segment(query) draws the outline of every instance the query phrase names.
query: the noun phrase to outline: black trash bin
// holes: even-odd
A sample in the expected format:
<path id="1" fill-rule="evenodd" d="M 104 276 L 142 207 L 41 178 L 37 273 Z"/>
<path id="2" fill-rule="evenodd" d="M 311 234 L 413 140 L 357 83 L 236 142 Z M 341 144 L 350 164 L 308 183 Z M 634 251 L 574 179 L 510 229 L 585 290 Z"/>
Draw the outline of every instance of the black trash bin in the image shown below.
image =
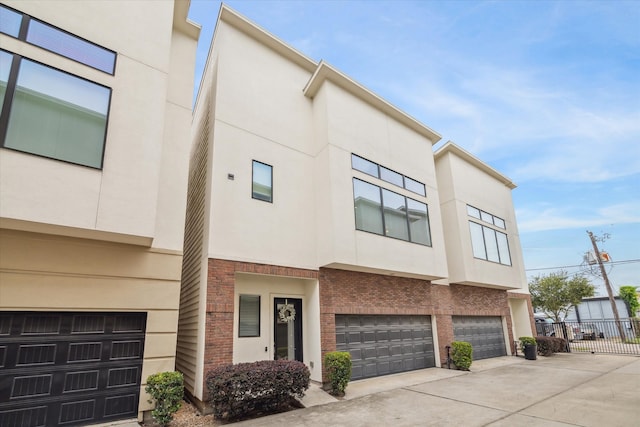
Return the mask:
<path id="1" fill-rule="evenodd" d="M 530 360 L 536 360 L 537 358 L 537 345 L 525 345 L 524 348 L 524 353 L 525 359 Z"/>

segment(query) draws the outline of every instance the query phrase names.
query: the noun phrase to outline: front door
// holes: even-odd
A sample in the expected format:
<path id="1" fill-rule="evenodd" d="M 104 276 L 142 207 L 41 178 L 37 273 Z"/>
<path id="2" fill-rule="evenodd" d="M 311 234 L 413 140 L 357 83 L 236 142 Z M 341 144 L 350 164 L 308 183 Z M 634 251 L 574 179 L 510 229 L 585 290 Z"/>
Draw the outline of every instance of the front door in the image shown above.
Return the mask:
<path id="1" fill-rule="evenodd" d="M 274 298 L 274 344 L 275 348 L 274 359 L 279 359 L 303 361 L 302 342 L 302 300 L 294 298 Z"/>

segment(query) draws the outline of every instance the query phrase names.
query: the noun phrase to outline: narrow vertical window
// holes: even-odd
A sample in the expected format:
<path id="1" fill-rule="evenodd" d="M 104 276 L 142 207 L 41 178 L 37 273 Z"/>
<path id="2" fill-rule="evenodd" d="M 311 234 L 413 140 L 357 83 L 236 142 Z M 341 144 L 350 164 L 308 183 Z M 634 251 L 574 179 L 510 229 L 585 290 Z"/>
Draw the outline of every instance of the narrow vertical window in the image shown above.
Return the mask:
<path id="1" fill-rule="evenodd" d="M 7 52 L 3 51 L 0 51 L 0 111 L 1 111 L 6 91 L 9 78 L 10 69 L 12 64 L 13 56 Z"/>
<path id="2" fill-rule="evenodd" d="M 407 198 L 407 211 L 409 223 L 411 240 L 413 242 L 431 246 L 431 240 L 428 215 L 428 208 L 426 204 Z"/>
<path id="3" fill-rule="evenodd" d="M 382 218 L 380 188 L 376 186 L 357 179 L 353 179 L 354 193 L 354 201 L 355 213 L 356 229 L 384 235 Z"/>
<path id="4" fill-rule="evenodd" d="M 239 295 L 239 320 L 238 337 L 260 337 L 260 295 Z"/>
<path id="5" fill-rule="evenodd" d="M 273 187 L 272 183 L 273 177 L 272 170 L 272 166 L 253 160 L 252 183 L 252 198 L 269 202 L 273 202 Z"/>
<path id="6" fill-rule="evenodd" d="M 484 243 L 483 227 L 478 224 L 473 222 L 469 222 L 471 235 L 471 240 L 474 258 L 487 259 L 487 255 Z"/>
<path id="7" fill-rule="evenodd" d="M 392 237 L 409 241 L 406 202 L 405 197 L 396 193 L 383 189 L 382 188 L 383 198 L 384 214 L 385 236 Z"/>

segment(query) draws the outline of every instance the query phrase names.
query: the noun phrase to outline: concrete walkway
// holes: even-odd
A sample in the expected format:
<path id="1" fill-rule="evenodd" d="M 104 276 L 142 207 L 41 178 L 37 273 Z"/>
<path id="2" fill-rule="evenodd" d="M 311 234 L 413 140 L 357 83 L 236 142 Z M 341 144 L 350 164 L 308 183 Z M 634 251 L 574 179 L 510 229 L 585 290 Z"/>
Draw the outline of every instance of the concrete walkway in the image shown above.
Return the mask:
<path id="1" fill-rule="evenodd" d="M 312 386 L 304 400 L 306 408 L 290 412 L 232 424 L 237 427 L 254 426 L 306 426 L 321 427 L 394 426 L 490 426 L 495 427 L 518 426 L 534 427 L 551 426 L 637 427 L 640 416 L 640 361 L 639 357 L 584 354 L 558 354 L 531 362 L 520 357 L 505 357 L 472 362 L 471 373 L 435 368 L 353 382 L 349 384 L 345 398 L 339 401 L 323 392 L 317 385 Z"/>

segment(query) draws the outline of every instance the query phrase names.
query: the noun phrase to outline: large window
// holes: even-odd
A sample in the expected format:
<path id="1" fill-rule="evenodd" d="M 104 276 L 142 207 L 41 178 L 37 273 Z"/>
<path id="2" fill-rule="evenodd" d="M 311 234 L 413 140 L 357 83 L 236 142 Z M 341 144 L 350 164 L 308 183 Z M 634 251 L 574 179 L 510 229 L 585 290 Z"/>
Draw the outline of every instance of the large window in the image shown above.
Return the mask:
<path id="1" fill-rule="evenodd" d="M 0 32 L 55 53 L 78 62 L 109 74 L 114 74 L 116 57 L 114 52 L 60 29 L 3 5 L 0 5 Z"/>
<path id="2" fill-rule="evenodd" d="M 352 153 L 352 168 L 400 187 L 422 196 L 426 196 L 426 189 L 424 184 L 420 182 L 403 175 L 388 168 L 356 155 Z"/>
<path id="3" fill-rule="evenodd" d="M 0 117 L 0 147 L 99 169 L 103 167 L 103 158 L 111 94 L 111 89 L 55 68 L 40 63 L 16 53 L 0 50 L 0 102 L 2 106 Z M 41 48 L 109 74 L 114 74 L 116 53 L 13 9 L 0 4 L 0 32 L 21 41 Z"/>
<path id="4" fill-rule="evenodd" d="M 239 320 L 238 337 L 260 337 L 260 295 L 239 295 Z"/>
<path id="5" fill-rule="evenodd" d="M 426 204 L 353 177 L 355 222 L 357 230 L 365 231 L 385 236 L 408 241 L 424 245 L 431 246 L 431 239 L 429 227 L 428 209 Z"/>
<path id="6" fill-rule="evenodd" d="M 0 136 L 3 147 L 96 168 L 102 168 L 104 146 L 111 93 L 111 89 L 8 52 L 0 51 L 2 63 L 0 67 L 0 80 L 4 86 L 1 91 L 4 102 L 0 119 Z"/>
<path id="7" fill-rule="evenodd" d="M 252 163 L 252 198 L 264 201 L 273 202 L 272 168 L 272 166 L 254 160 Z"/>
<path id="8" fill-rule="evenodd" d="M 506 234 L 489 227 L 473 221 L 469 221 L 471 239 L 473 255 L 476 258 L 511 266 L 511 260 L 510 256 L 507 236 Z"/>

